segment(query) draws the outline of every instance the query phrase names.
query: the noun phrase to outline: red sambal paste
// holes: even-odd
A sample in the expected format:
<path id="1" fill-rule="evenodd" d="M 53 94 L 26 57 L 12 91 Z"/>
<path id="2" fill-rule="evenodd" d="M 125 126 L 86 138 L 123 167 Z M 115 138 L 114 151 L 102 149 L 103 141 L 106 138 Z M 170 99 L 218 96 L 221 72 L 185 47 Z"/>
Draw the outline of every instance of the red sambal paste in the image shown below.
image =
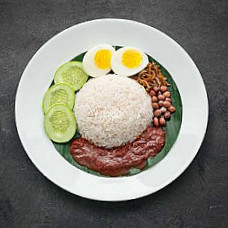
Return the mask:
<path id="1" fill-rule="evenodd" d="M 164 146 L 165 142 L 165 133 L 163 129 L 159 127 L 158 128 L 154 127 L 148 126 L 146 130 L 132 142 L 130 142 L 120 147 L 113 148 L 109 149 L 99 147 L 95 145 L 83 138 L 79 138 L 74 140 L 70 146 L 70 152 L 76 162 L 93 170 L 105 175 L 112 176 L 117 176 L 124 175 L 128 174 L 131 168 L 137 168 L 142 169 L 146 166 L 146 162 L 149 157 L 158 155 L 157 154 L 161 151 Z"/>

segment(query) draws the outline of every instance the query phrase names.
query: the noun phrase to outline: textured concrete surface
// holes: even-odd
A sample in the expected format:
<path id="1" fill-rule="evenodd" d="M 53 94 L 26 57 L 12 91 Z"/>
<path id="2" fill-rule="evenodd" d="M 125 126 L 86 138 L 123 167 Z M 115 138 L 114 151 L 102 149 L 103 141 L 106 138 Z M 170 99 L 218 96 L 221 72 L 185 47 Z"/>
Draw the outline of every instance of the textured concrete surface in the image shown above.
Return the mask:
<path id="1" fill-rule="evenodd" d="M 228 25 L 228 1 L 224 0 L 215 1 L 209 0 L 176 1 L 172 0 L 163 1 L 159 0 L 112 0 L 85 1 L 49 0 L 38 1 L 0 0 L 0 227 L 133 227 L 140 227 L 171 228 L 177 227 L 200 228 L 228 227 L 228 131 L 228 94 L 227 90 L 228 84 Z M 66 192 L 53 184 L 41 174 L 31 162 L 24 151 L 17 134 L 14 117 L 14 102 L 16 90 L 24 68 L 30 59 L 43 43 L 62 30 L 79 22 L 104 17 L 127 18 L 143 22 L 157 28 L 171 36 L 184 47 L 196 63 L 202 74 L 207 88 L 210 105 L 210 116 L 208 129 L 205 139 L 197 156 L 187 170 L 172 184 L 157 193 L 144 198 L 128 202 L 112 203 L 91 201 L 78 197 Z"/>

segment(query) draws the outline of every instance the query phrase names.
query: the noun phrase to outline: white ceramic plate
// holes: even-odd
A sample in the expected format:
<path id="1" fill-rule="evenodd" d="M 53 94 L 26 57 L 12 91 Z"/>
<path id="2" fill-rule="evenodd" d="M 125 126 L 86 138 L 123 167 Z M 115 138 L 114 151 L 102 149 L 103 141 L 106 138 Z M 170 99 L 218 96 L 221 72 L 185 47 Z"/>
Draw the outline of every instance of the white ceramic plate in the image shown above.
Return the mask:
<path id="1" fill-rule="evenodd" d="M 16 123 L 19 135 L 25 150 L 32 161 L 39 170 L 49 179 L 57 185 L 66 190 L 74 194 L 87 198 L 106 201 L 120 201 L 138 198 L 156 192 L 170 183 L 180 175 L 189 165 L 197 153 L 205 134 L 208 118 L 208 100 L 204 84 L 201 75 L 193 61 L 180 45 L 163 33 L 154 28 L 134 21 L 118 19 L 100 19 L 79 24 L 69 28 L 60 33 L 51 39 L 41 47 L 33 57 L 25 69 L 18 87 L 15 110 L 16 118 Z M 54 73 L 57 67 L 93 46 L 102 43 L 107 43 L 122 46 L 135 46 L 140 48 L 160 62 L 170 73 L 177 85 L 182 99 L 183 107 L 183 119 L 179 135 L 173 147 L 164 159 L 154 166 L 145 171 L 133 176 L 109 178 L 92 175 L 78 169 L 66 161 L 55 149 L 53 145 L 44 132 L 43 127 L 42 99 L 45 92 L 53 79 Z"/>

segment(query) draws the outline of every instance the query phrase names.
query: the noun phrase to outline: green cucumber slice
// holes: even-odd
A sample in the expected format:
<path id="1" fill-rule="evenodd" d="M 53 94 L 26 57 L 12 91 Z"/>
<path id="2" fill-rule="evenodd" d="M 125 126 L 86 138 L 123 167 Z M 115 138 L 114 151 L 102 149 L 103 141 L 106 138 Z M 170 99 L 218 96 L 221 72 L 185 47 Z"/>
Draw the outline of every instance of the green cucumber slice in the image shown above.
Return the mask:
<path id="1" fill-rule="evenodd" d="M 70 61 L 60 66 L 56 71 L 54 76 L 54 80 L 55 84 L 62 83 L 66 83 L 71 85 L 75 91 L 79 90 L 86 82 L 88 80 L 88 76 L 83 69 L 82 63 L 77 61 Z"/>
<path id="2" fill-rule="evenodd" d="M 50 109 L 44 119 L 44 128 L 46 133 L 51 140 L 58 143 L 63 143 L 67 142 L 71 140 L 75 134 L 76 130 L 76 119 L 74 113 L 67 107 L 69 106 L 64 105 L 60 104 L 62 105 L 55 105 L 51 108 Z"/>
<path id="3" fill-rule="evenodd" d="M 63 83 L 54 85 L 48 89 L 44 96 L 43 101 L 43 110 L 45 114 L 46 114 L 51 107 L 57 104 L 63 104 L 67 105 L 70 109 L 73 109 L 74 106 L 75 96 L 74 90 L 66 84 L 61 84 Z"/>

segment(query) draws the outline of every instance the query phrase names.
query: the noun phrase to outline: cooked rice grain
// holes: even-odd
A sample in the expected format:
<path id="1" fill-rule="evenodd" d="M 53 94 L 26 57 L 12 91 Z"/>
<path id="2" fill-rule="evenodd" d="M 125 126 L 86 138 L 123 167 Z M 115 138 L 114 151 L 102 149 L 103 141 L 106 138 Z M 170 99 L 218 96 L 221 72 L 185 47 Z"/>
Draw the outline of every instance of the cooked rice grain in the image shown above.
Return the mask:
<path id="1" fill-rule="evenodd" d="M 127 77 L 109 74 L 109 75 L 98 77 L 100 78 L 90 79 L 76 95 L 75 108 L 75 113 L 78 125 L 78 128 L 81 136 L 99 146 L 108 148 L 120 146 L 130 141 L 132 141 L 145 130 L 147 126 L 151 124 L 153 114 L 152 113 L 151 99 L 143 87 L 134 80 Z"/>

